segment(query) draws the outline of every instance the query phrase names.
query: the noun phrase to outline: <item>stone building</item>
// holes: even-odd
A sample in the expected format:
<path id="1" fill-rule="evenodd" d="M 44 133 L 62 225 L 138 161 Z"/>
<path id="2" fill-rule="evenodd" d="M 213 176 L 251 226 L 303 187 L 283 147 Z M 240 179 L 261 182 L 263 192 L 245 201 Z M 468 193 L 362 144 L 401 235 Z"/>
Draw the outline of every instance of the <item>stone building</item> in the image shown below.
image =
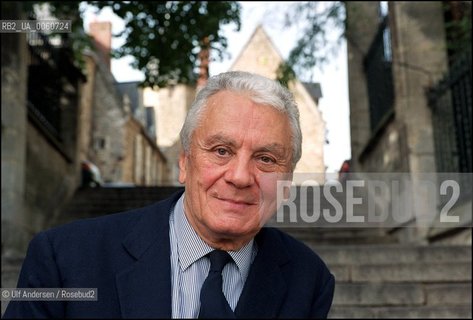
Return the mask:
<path id="1" fill-rule="evenodd" d="M 104 181 L 110 183 L 126 183 L 136 185 L 158 185 L 166 180 L 166 160 L 148 131 L 154 127 L 153 116 L 141 105 L 144 123 L 136 119 L 131 107 L 125 103 L 129 97 L 124 99 L 101 52 L 84 52 L 85 70 L 78 69 L 73 62 L 71 49 L 62 38 L 54 39 L 41 33 L 22 33 L 2 34 L 2 233 L 2 260 L 24 255 L 28 243 L 34 234 L 51 226 L 74 195 L 81 185 L 81 164 L 84 159 L 96 164 L 100 170 Z M 21 4 L 2 3 L 2 14 L 7 14 L 9 19 L 25 19 Z M 95 28 L 111 35 L 109 24 L 102 28 Z"/>
<path id="2" fill-rule="evenodd" d="M 420 184 L 420 173 L 459 172 L 471 172 L 471 119 L 471 95 L 471 61 L 471 50 L 465 60 L 450 50 L 447 41 L 452 38 L 447 25 L 453 21 L 459 6 L 466 6 L 462 14 L 470 15 L 471 27 L 471 3 L 459 1 L 439 2 L 389 2 L 386 7 L 380 6 L 380 2 L 346 2 L 347 23 L 346 27 L 348 62 L 351 137 L 351 170 L 356 172 L 405 173 L 411 175 L 413 185 Z M 446 227 L 433 224 L 401 229 L 400 239 L 404 241 L 447 241 L 471 242 L 471 228 Z M 465 226 L 471 225 L 471 175 L 469 201 L 459 201 L 451 212 L 463 216 Z M 417 217 L 412 216 L 403 223 L 408 226 L 416 226 Z M 438 201 L 430 198 L 421 200 L 425 203 Z M 454 118 L 463 120 L 455 123 Z M 397 232 L 393 228 L 388 232 Z M 447 2 L 451 7 L 445 8 Z M 458 74 L 453 78 L 454 71 Z M 456 61 L 460 66 L 454 66 Z M 446 161 L 452 165 L 446 166 Z"/>
<path id="3" fill-rule="evenodd" d="M 80 160 L 78 156 L 80 135 L 79 112 L 81 101 L 81 92 L 85 77 L 72 63 L 71 50 L 60 41 L 58 45 L 52 45 L 49 37 L 40 33 L 2 33 L 2 176 L 2 260 L 24 255 L 28 242 L 35 233 L 48 227 L 50 223 L 60 212 L 80 184 Z M 2 19 L 27 19 L 20 3 L 2 3 Z"/>
<path id="4" fill-rule="evenodd" d="M 181 149 L 179 134 L 190 106 L 195 97 L 196 90 L 195 86 L 183 84 L 177 84 L 165 88 L 153 89 L 148 87 L 144 89 L 143 94 L 144 105 L 153 107 L 156 121 L 156 143 L 165 155 L 167 160 L 167 170 L 168 178 L 164 183 L 168 185 L 179 185 L 178 178 L 179 173 L 178 160 Z"/>
<path id="5" fill-rule="evenodd" d="M 100 170 L 105 183 L 124 183 L 138 185 L 160 185 L 166 180 L 166 159 L 154 141 L 155 131 L 155 121 L 154 114 L 148 112 L 143 102 L 143 94 L 138 82 L 117 83 L 110 72 L 110 60 L 111 26 L 110 22 L 91 22 L 90 30 L 99 50 L 87 53 L 87 62 L 88 80 L 83 90 L 89 94 L 84 95 L 84 110 L 83 119 L 90 127 L 83 131 L 84 139 L 82 149 L 87 150 L 86 157 L 82 160 L 91 160 Z"/>

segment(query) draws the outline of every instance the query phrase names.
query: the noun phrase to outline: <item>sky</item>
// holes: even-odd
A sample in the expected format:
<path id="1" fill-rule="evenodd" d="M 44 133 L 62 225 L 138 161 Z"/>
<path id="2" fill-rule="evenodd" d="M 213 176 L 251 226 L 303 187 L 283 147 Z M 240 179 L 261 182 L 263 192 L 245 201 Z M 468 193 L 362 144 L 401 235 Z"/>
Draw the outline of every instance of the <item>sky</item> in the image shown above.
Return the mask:
<path id="1" fill-rule="evenodd" d="M 322 92 L 322 97 L 319 101 L 319 107 L 326 124 L 326 131 L 328 143 L 324 147 L 324 158 L 328 173 L 333 172 L 338 172 L 344 160 L 351 158 L 350 143 L 349 114 L 346 44 L 343 40 L 336 56 L 332 57 L 329 63 L 321 68 L 315 67 L 312 71 L 312 79 L 302 79 L 305 81 L 310 80 L 321 84 Z M 230 57 L 220 61 L 211 61 L 209 68 L 210 76 L 227 71 L 230 67 L 258 25 L 261 24 L 274 43 L 282 57 L 286 58 L 294 45 L 300 30 L 297 26 L 283 28 L 284 13 L 292 2 L 275 2 L 243 1 L 241 15 L 242 26 L 239 32 L 235 31 L 235 25 L 224 26 L 223 31 L 228 40 L 228 50 Z M 120 82 L 143 80 L 143 75 L 140 71 L 132 69 L 129 64 L 133 57 L 125 57 L 119 60 L 112 59 L 111 66 L 112 72 L 116 80 Z M 84 17 L 84 28 L 88 31 L 88 25 L 92 20 L 112 22 L 112 33 L 119 33 L 125 25 L 111 10 L 105 8 L 97 15 L 90 10 L 86 10 Z M 112 48 L 118 47 L 123 43 L 123 39 L 113 38 L 112 43 Z"/>

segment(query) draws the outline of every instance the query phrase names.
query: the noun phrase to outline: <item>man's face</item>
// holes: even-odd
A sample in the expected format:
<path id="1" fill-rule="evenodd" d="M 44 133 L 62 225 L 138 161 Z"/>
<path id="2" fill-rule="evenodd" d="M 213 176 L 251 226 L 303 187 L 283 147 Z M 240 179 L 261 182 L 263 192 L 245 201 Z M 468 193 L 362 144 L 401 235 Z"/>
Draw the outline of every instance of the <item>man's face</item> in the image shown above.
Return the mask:
<path id="1" fill-rule="evenodd" d="M 291 161 L 292 157 L 291 130 L 287 117 L 272 107 L 255 103 L 243 95 L 229 91 L 222 91 L 209 98 L 201 119 L 193 134 L 189 154 L 181 154 L 179 163 L 180 169 L 179 181 L 186 184 L 185 209 L 187 218 L 199 235 L 209 244 L 228 250 L 238 249 L 252 238 L 277 209 L 276 200 L 276 179 L 288 179 L 286 174 L 292 171 Z"/>

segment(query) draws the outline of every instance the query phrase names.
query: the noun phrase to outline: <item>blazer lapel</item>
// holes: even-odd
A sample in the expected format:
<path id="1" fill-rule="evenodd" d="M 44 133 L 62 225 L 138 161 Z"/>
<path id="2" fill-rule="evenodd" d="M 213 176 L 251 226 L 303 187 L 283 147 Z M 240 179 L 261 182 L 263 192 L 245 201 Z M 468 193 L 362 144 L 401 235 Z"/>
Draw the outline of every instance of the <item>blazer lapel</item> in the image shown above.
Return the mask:
<path id="1" fill-rule="evenodd" d="M 123 242 L 124 247 L 135 260 L 133 264 L 116 275 L 116 282 L 122 317 L 127 318 L 170 318 L 172 313 L 171 304 L 171 280 L 169 226 L 169 214 L 172 207 L 183 192 L 179 192 L 169 199 L 147 208 L 131 232 Z"/>
<path id="2" fill-rule="evenodd" d="M 282 250 L 283 246 L 278 237 L 274 236 L 273 230 L 263 228 L 257 236 L 256 239 L 258 246 L 258 253 L 254 261 L 244 287 L 235 311 L 237 318 L 273 318 L 277 317 L 278 311 L 284 299 L 287 288 L 282 269 L 290 260 L 288 254 Z"/>

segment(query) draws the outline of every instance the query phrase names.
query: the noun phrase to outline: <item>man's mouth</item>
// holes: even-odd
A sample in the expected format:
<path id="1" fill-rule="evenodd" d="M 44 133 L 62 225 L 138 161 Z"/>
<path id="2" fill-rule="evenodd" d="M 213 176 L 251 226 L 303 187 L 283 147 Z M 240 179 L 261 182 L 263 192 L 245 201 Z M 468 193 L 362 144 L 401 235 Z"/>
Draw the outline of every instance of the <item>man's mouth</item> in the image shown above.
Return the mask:
<path id="1" fill-rule="evenodd" d="M 257 204 L 254 202 L 241 199 L 240 201 L 240 199 L 222 198 L 216 198 L 218 199 L 222 201 L 223 201 L 238 205 L 252 205 Z"/>
<path id="2" fill-rule="evenodd" d="M 214 196 L 216 199 L 222 202 L 226 205 L 233 207 L 240 208 L 247 208 L 248 206 L 252 206 L 257 204 L 258 202 L 251 199 L 245 198 L 221 197 L 223 196 Z"/>

